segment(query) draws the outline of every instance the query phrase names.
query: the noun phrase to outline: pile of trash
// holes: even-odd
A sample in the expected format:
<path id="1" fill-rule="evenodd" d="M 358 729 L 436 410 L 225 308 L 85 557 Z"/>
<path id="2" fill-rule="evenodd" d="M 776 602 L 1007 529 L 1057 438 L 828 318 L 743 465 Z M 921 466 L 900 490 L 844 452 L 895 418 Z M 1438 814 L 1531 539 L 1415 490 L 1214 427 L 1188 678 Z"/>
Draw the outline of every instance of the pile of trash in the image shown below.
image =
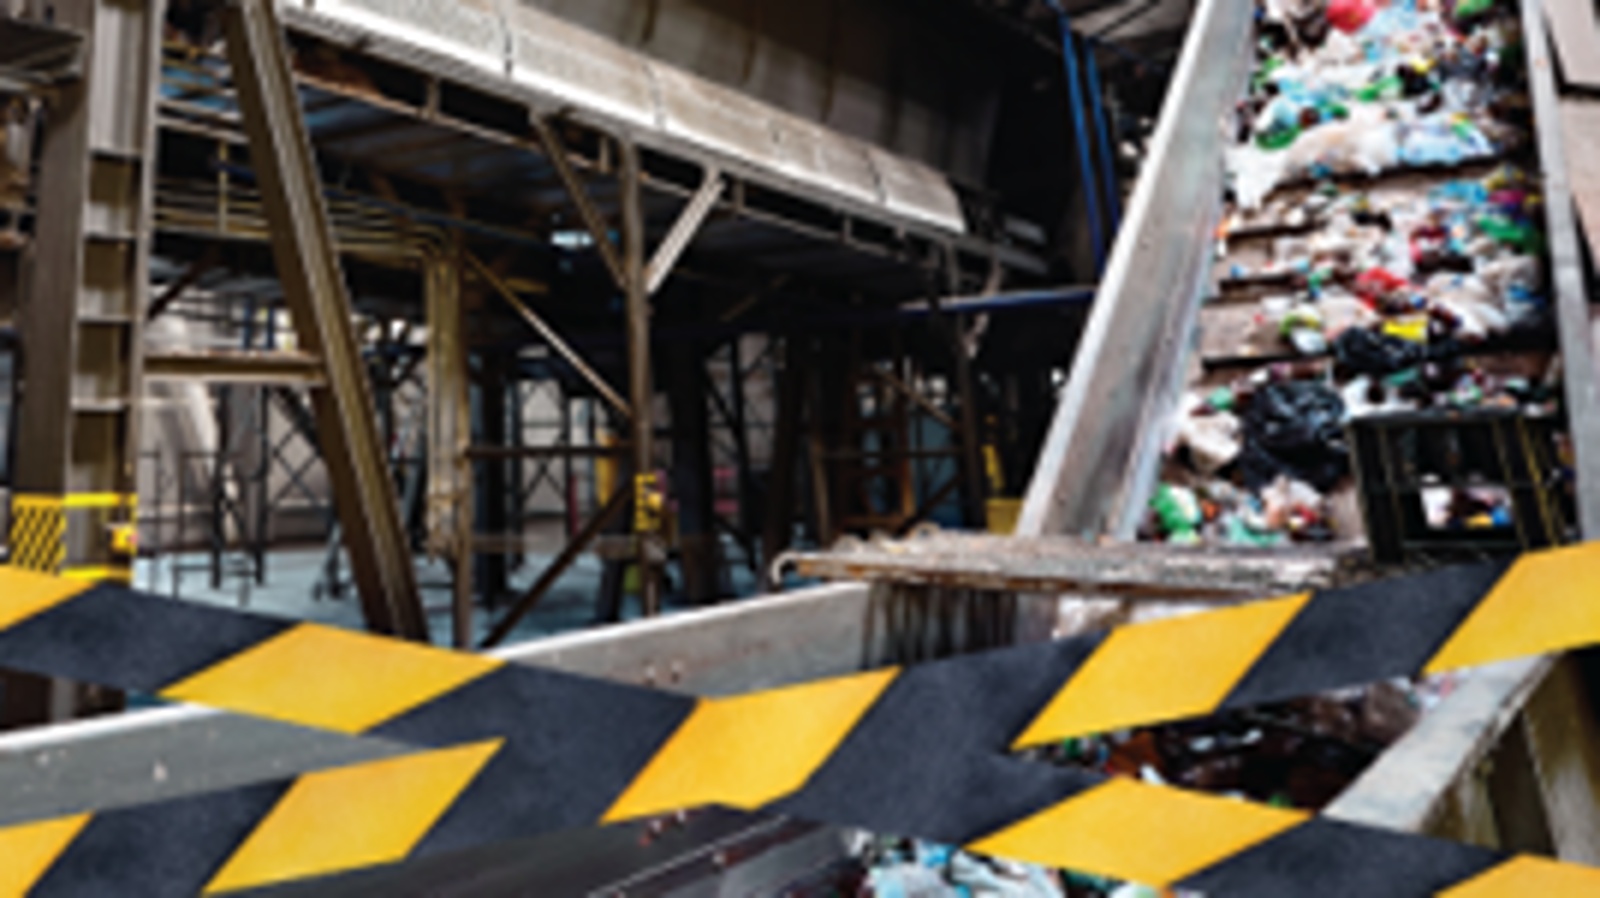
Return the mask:
<path id="1" fill-rule="evenodd" d="M 868 869 L 862 896 L 874 898 L 1069 898 L 1062 873 L 1033 865 L 975 855 L 953 847 L 916 840 L 871 836 L 858 851 Z"/>
<path id="2" fill-rule="evenodd" d="M 1071 739 L 1029 752 L 1031 761 L 1085 768 L 1109 775 L 1241 798 L 1281 807 L 1318 812 L 1349 787 L 1370 763 L 1459 685 L 1454 675 L 1420 681 L 1398 680 L 1197 720 Z M 1060 871 L 973 855 L 956 848 L 913 840 L 862 834 L 854 854 L 867 872 L 858 894 L 875 898 L 1190 898 L 1182 891 L 1165 891 L 1071 871 Z"/>
<path id="3" fill-rule="evenodd" d="M 1152 502 L 1143 535 L 1148 539 L 1269 546 L 1342 538 L 1331 494 L 1351 473 L 1343 426 L 1354 417 L 1431 410 L 1511 409 L 1535 416 L 1559 413 L 1559 366 L 1532 372 L 1487 362 L 1487 354 L 1552 344 L 1538 179 L 1511 160 L 1528 151 L 1529 118 L 1519 23 L 1514 7 L 1494 0 L 1261 0 L 1258 9 L 1258 67 L 1237 118 L 1237 141 L 1227 159 L 1231 203 L 1216 236 L 1223 291 L 1248 289 L 1253 298 L 1243 355 L 1264 360 L 1223 383 L 1213 376 L 1184 396 L 1166 442 L 1166 475 Z"/>
<path id="4" fill-rule="evenodd" d="M 1196 720 L 1069 740 L 1045 750 L 1047 760 L 1139 779 L 1150 784 L 1171 785 L 1279 806 L 1313 811 L 1322 809 L 1347 788 L 1368 765 L 1456 687 L 1456 678 L 1446 677 L 1414 682 L 1402 679 Z"/>
<path id="5" fill-rule="evenodd" d="M 1385 3 L 1378 0 L 1266 0 L 1258 8 L 1258 64 L 1246 99 L 1238 105 L 1235 125 L 1238 144 L 1228 152 L 1227 163 L 1235 201 L 1252 210 L 1278 185 L 1288 180 L 1346 174 L 1376 175 L 1403 166 L 1451 165 L 1503 155 L 1526 142 L 1528 131 L 1508 115 L 1507 103 L 1521 99 L 1522 37 L 1517 19 L 1494 0 L 1422 0 Z"/>

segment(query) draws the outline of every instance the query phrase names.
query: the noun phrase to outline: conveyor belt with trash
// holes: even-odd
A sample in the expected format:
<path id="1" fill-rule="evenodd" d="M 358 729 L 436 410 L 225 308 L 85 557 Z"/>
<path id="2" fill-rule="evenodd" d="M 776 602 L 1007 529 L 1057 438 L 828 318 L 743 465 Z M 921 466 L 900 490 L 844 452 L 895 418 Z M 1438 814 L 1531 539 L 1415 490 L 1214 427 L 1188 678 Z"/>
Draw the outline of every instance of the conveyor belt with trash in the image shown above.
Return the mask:
<path id="1" fill-rule="evenodd" d="M 1540 420 L 1560 417 L 1562 395 L 1548 276 L 1539 171 L 1517 9 L 1481 0 L 1441 3 L 1269 0 L 1256 27 L 1257 66 L 1232 116 L 1223 216 L 1216 231 L 1212 289 L 1199 310 L 1196 352 L 1162 452 L 1160 478 L 1141 537 L 1168 541 L 1263 545 L 1365 543 L 1367 535 L 1346 428 L 1364 419 L 1409 412 L 1455 421 L 1495 410 Z M 1427 528 L 1489 530 L 1513 528 L 1510 494 L 1499 486 L 1433 474 L 1419 486 Z M 1564 429 L 1546 428 L 1541 477 L 1554 482 L 1571 454 Z"/>

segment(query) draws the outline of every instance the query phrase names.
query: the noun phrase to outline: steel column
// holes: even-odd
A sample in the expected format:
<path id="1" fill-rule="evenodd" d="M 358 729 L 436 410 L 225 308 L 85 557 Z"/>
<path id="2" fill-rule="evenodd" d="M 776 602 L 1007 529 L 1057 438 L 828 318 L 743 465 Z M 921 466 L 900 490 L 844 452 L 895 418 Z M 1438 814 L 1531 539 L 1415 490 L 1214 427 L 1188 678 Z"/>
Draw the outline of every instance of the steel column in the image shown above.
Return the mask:
<path id="1" fill-rule="evenodd" d="M 1050 7 L 1056 12 L 1059 24 L 1066 83 L 1079 164 L 1097 276 L 1104 269 L 1107 245 L 1100 218 L 1094 165 L 1090 145 L 1089 129 L 1084 111 L 1076 39 L 1068 15 L 1059 0 L 1048 0 Z"/>
<path id="2" fill-rule="evenodd" d="M 1084 64 L 1103 187 L 1105 192 L 1106 230 L 1105 236 L 1107 247 L 1114 241 L 1120 224 L 1120 193 L 1106 119 L 1104 99 L 1100 84 L 1098 64 L 1094 51 L 1097 44 L 1092 39 L 1085 42 Z"/>
<path id="3" fill-rule="evenodd" d="M 111 527 L 132 527 L 135 518 L 138 403 L 141 392 L 142 329 L 147 301 L 154 170 L 155 119 L 164 1 L 109 6 L 101 0 L 62 0 L 51 7 L 52 24 L 84 35 L 86 52 L 80 79 L 59 86 L 47 111 L 40 145 L 34 242 L 25 258 L 20 322 L 22 379 L 12 484 L 11 564 L 86 579 L 131 579 L 131 559 L 113 551 Z M 113 693 L 33 678 L 7 678 L 1 722 L 8 725 L 64 719 L 86 710 L 115 707 L 121 700 Z"/>
<path id="4" fill-rule="evenodd" d="M 716 389 L 705 372 L 705 354 L 700 344 L 675 344 L 667 354 L 671 387 L 668 392 L 671 420 L 673 494 L 678 514 L 678 548 L 683 577 L 683 591 L 689 602 L 698 604 L 714 600 L 721 591 L 719 576 L 721 552 L 715 522 L 712 446 L 706 394 Z"/>
<path id="5" fill-rule="evenodd" d="M 470 403 L 460 285 L 459 244 L 452 242 L 448 252 L 431 254 L 424 262 L 424 283 L 427 327 L 424 358 L 427 486 L 425 544 L 429 554 L 448 559 L 453 573 L 452 604 L 452 643 L 457 648 L 471 647 L 473 606 L 471 461 L 466 454 L 470 443 Z"/>
<path id="6" fill-rule="evenodd" d="M 935 326 L 944 333 L 953 357 L 959 401 L 961 488 L 962 502 L 968 526 L 984 527 L 986 519 L 985 495 L 976 391 L 967 350 L 957 321 L 944 314 L 936 295 L 929 300 Z M 948 275 L 953 289 L 959 273 L 951 260 Z"/>
<path id="7" fill-rule="evenodd" d="M 350 322 L 350 304 L 332 238 L 320 180 L 301 111 L 281 29 L 272 0 L 232 0 L 225 11 L 227 42 L 241 114 L 260 186 L 276 264 L 300 345 L 324 359 L 327 386 L 312 390 L 322 452 L 334 489 L 336 506 L 345 526 L 344 537 L 368 626 L 375 631 L 420 640 L 428 639 L 428 629 L 382 443 L 377 433 L 370 387 Z"/>
<path id="8" fill-rule="evenodd" d="M 807 339 L 791 331 L 783 336 L 783 365 L 779 376 L 777 406 L 767 490 L 764 501 L 765 521 L 762 551 L 763 570 L 771 570 L 771 563 L 792 544 L 796 451 L 799 440 L 805 381 L 804 363 L 807 352 Z M 769 589 L 775 589 L 778 583 L 770 581 L 763 585 Z"/>
<path id="9" fill-rule="evenodd" d="M 645 270 L 645 227 L 641 193 L 641 169 L 638 148 L 624 141 L 620 146 L 621 166 L 620 170 L 624 255 L 624 287 L 626 294 L 627 337 L 629 364 L 630 405 L 635 410 L 631 420 L 636 504 L 641 494 L 642 478 L 654 479 L 653 428 L 653 392 L 650 337 L 650 309 Z M 660 585 L 655 576 L 653 545 L 658 533 L 636 532 L 638 576 L 643 613 L 648 617 L 660 611 Z"/>
<path id="10" fill-rule="evenodd" d="M 508 585 L 509 567 L 503 546 L 479 546 L 478 534 L 487 534 L 503 540 L 508 530 L 508 510 L 510 487 L 507 476 L 509 456 L 483 458 L 471 468 L 473 486 L 477 489 L 476 528 L 468 549 L 477 561 L 478 589 L 486 607 L 492 607 L 504 596 Z M 507 447 L 507 394 L 509 386 L 507 358 L 497 352 L 479 354 L 481 366 L 477 394 L 480 419 L 477 440 L 488 447 Z"/>

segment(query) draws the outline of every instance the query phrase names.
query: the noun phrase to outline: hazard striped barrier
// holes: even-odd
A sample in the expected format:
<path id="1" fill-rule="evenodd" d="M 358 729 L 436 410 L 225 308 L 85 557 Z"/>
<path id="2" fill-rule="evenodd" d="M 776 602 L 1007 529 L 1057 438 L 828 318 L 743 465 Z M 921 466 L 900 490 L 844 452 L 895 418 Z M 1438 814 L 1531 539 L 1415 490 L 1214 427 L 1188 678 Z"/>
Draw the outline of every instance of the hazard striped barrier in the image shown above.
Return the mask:
<path id="1" fill-rule="evenodd" d="M 1600 889 L 1599 872 L 1363 829 L 1284 811 L 1022 762 L 1007 749 L 1118 727 L 1151 723 L 1421 671 L 1444 670 L 1600 641 L 1596 546 L 1575 548 L 1263 602 L 1074 639 L 838 678 L 747 696 L 702 700 L 317 626 L 178 602 L 117 586 L 91 586 L 16 570 L 0 570 L 0 666 L 89 681 L 347 733 L 380 735 L 429 749 L 419 755 L 305 775 L 293 781 L 0 831 L 0 857 L 29 857 L 7 874 L 41 894 L 95 894 L 93 877 L 169 855 L 149 894 L 187 894 L 320 875 L 517 836 L 710 804 L 775 811 L 813 820 L 968 845 L 973 849 L 1162 885 L 1177 882 L 1229 895 L 1307 894 L 1284 879 L 1350 884 L 1328 894 L 1536 894 L 1527 883 L 1573 880 Z"/>
<path id="2" fill-rule="evenodd" d="M 536 776 L 495 801 L 471 786 L 505 746 L 493 740 L 302 775 L 297 778 L 139 806 L 75 815 L 0 829 L 0 894 L 44 898 L 220 894 L 303 881 L 542 832 L 556 820 L 529 817 L 524 808 L 540 790 L 563 785 L 551 775 Z M 1006 788 L 1012 799 L 1031 792 L 1026 814 L 964 843 L 973 852 L 1230 898 L 1305 896 L 1495 898 L 1595 894 L 1600 887 L 1600 870 L 1340 823 L 1298 812 L 1071 770 L 1053 770 L 1011 761 L 1010 774 L 988 771 L 996 779 L 1031 783 L 1029 789 Z M 920 807 L 901 798 L 862 822 L 841 807 L 812 819 L 841 826 L 894 820 L 900 834 L 931 836 L 943 830 L 915 816 Z M 942 795 L 960 801 L 957 789 L 991 783 L 948 784 Z"/>
<path id="3" fill-rule="evenodd" d="M 1397 677 L 1436 673 L 1600 643 L 1600 548 L 1600 542 L 1256 602 L 1079 637 L 1062 643 L 1084 658 L 1059 674 L 1059 687 L 1016 739 L 1016 747 L 1242 708 Z M 0 667 L 62 677 L 352 734 L 367 732 L 403 716 L 487 694 L 510 693 L 525 670 L 500 661 L 338 629 L 183 602 L 113 584 L 86 585 L 14 568 L 0 568 Z"/>
<path id="4" fill-rule="evenodd" d="M 323 877 L 566 828 L 622 821 L 686 807 L 714 804 L 957 844 L 981 853 L 1213 895 L 1272 898 L 1294 895 L 1489 898 L 1600 893 L 1600 870 L 1345 824 L 1295 811 L 1030 762 L 1004 750 L 1080 653 L 1057 646 L 1040 646 L 707 701 L 547 671 L 534 671 L 504 704 L 481 694 L 456 719 L 459 732 L 499 733 L 407 755 L 197 796 L 75 815 L 0 830 L 0 896 L 170 896 L 225 893 Z M 378 730 L 400 739 L 437 728 L 413 718 Z"/>

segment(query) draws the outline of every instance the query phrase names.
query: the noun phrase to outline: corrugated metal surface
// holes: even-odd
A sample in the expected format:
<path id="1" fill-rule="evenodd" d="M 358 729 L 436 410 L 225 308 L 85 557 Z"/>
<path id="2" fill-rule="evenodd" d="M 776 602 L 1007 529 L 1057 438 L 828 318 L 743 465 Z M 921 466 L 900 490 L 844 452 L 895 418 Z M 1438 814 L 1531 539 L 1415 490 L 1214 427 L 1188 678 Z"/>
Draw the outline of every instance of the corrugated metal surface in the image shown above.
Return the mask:
<path id="1" fill-rule="evenodd" d="M 518 83 L 550 96 L 566 98 L 584 108 L 594 109 L 638 128 L 655 129 L 661 127 L 652 74 L 643 58 L 595 34 L 520 5 L 508 4 L 507 18 L 510 26 L 511 76 Z"/>
<path id="2" fill-rule="evenodd" d="M 813 200 L 862 203 L 920 224 L 956 234 L 967 232 L 959 200 L 946 176 L 926 165 L 885 151 L 678 68 L 651 60 L 606 38 L 514 0 L 282 0 L 352 30 L 374 32 L 448 56 L 476 70 L 509 77 L 532 94 L 535 105 L 567 110 L 598 125 L 622 126 L 647 145 L 654 138 L 691 147 L 818 190 Z"/>
<path id="3" fill-rule="evenodd" d="M 448 2 L 433 0 L 304 0 L 288 0 L 293 5 L 301 5 L 352 26 L 382 30 L 398 38 L 415 42 L 434 50 L 446 52 L 475 67 L 494 72 L 504 72 L 506 63 L 506 33 L 503 20 L 493 0 L 452 0 Z"/>

